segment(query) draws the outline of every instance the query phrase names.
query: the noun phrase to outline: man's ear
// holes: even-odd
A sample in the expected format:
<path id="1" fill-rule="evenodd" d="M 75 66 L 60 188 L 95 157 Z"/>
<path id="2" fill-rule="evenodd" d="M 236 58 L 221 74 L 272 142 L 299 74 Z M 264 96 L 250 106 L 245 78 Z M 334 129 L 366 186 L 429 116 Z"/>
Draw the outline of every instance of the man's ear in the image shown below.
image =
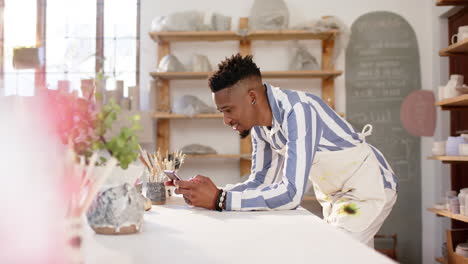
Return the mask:
<path id="1" fill-rule="evenodd" d="M 249 99 L 251 104 L 255 104 L 257 100 L 258 96 L 257 92 L 253 89 L 250 89 L 248 92 Z"/>

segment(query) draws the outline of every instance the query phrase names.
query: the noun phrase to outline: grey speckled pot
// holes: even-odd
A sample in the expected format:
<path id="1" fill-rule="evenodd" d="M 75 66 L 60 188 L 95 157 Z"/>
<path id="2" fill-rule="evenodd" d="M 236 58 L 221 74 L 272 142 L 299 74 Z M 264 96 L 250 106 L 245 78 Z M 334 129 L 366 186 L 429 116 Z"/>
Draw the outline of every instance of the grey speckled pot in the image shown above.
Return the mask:
<path id="1" fill-rule="evenodd" d="M 163 182 L 148 182 L 147 185 L 146 197 L 150 199 L 154 205 L 161 205 L 166 203 L 166 189 Z"/>
<path id="2" fill-rule="evenodd" d="M 89 224 L 94 231 L 99 234 L 126 234 L 135 233 L 139 231 L 142 225 L 145 206 L 145 201 L 141 194 L 132 186 L 126 182 L 125 184 L 111 188 L 99 193 L 87 213 L 87 219 Z"/>

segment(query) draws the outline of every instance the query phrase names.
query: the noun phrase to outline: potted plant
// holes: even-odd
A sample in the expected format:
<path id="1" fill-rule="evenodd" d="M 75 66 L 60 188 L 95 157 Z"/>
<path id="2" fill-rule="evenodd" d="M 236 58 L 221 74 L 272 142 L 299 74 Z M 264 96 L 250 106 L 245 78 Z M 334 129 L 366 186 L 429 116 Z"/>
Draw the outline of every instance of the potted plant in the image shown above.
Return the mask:
<path id="1" fill-rule="evenodd" d="M 130 116 L 132 127 L 122 127 L 114 136 L 110 135 L 114 122 L 118 119 L 121 109 L 115 102 L 111 100 L 101 107 L 97 103 L 93 92 L 89 93 L 87 97 L 83 98 L 78 97 L 76 92 L 70 94 L 63 91 L 49 91 L 48 103 L 52 108 L 58 133 L 63 143 L 71 146 L 77 160 L 83 159 L 84 163 L 96 165 L 95 174 L 99 175 L 105 173 L 104 166 L 110 158 L 117 160 L 117 166 L 112 172 L 111 176 L 105 181 L 87 213 L 88 224 L 98 233 L 113 234 L 135 233 L 140 230 L 143 218 L 145 200 L 142 196 L 133 186 L 134 182 L 142 175 L 143 167 L 131 164 L 138 158 L 139 144 L 135 132 L 140 129 L 138 115 Z M 97 153 L 96 158 L 91 159 L 93 153 Z M 130 202 L 121 203 L 125 200 Z"/>

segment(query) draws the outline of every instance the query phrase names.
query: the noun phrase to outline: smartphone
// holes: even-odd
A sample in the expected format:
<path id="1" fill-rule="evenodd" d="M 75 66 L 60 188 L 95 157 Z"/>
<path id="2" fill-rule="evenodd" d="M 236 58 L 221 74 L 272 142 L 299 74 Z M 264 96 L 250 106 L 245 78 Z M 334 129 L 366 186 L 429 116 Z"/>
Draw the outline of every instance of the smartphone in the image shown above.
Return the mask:
<path id="1" fill-rule="evenodd" d="M 164 172 L 166 176 L 172 180 L 183 180 L 178 176 L 176 175 L 174 171 L 170 170 L 165 170 L 162 172 Z"/>

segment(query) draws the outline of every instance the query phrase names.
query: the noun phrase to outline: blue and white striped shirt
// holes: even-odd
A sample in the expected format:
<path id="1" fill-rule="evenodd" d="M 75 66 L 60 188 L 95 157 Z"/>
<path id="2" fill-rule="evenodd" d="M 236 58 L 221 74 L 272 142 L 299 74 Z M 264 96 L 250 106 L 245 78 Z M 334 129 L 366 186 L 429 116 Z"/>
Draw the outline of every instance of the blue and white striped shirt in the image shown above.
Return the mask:
<path id="1" fill-rule="evenodd" d="M 268 210 L 293 209 L 299 206 L 306 188 L 307 181 L 316 152 L 341 150 L 355 146 L 363 141 L 349 123 L 342 118 L 334 111 L 320 98 L 314 95 L 298 91 L 282 90 L 266 84 L 267 94 L 273 117 L 273 123 L 271 128 L 256 126 L 252 128 L 253 160 L 251 174 L 248 181 L 234 185 L 226 186 L 227 191 L 226 210 Z M 397 186 L 397 180 L 390 166 L 382 155 L 376 148 L 371 146 L 378 161 L 385 188 L 396 190 Z M 282 149 L 286 147 L 285 156 L 276 151 Z"/>

